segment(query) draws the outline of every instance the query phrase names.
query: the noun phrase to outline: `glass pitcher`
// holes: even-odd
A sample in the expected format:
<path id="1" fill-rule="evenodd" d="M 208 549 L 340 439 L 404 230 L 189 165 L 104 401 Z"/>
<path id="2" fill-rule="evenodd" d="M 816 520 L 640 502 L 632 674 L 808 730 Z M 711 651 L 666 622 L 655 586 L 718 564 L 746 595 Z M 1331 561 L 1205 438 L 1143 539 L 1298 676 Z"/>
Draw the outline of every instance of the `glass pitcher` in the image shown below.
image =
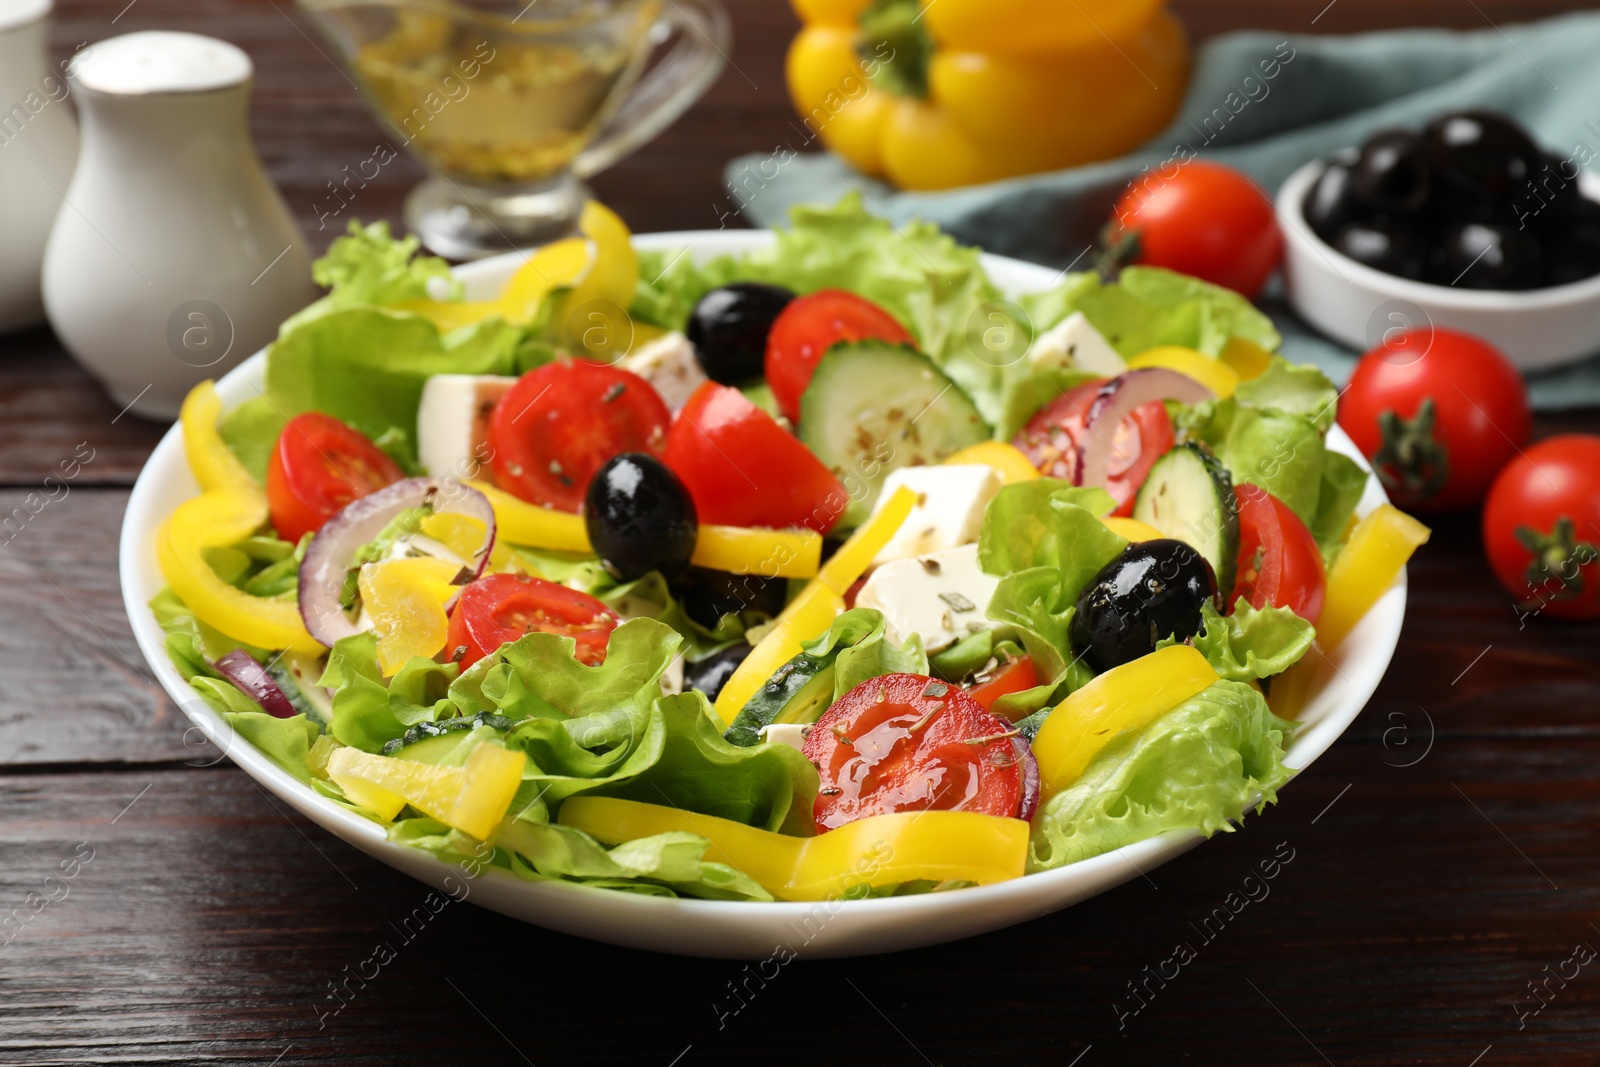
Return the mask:
<path id="1" fill-rule="evenodd" d="M 548 242 L 573 232 L 587 192 L 581 183 L 658 134 L 696 100 L 719 75 L 730 41 L 727 15 L 716 0 L 515 0 L 511 3 L 444 0 L 299 0 L 335 45 L 378 116 L 403 146 L 427 167 L 431 176 L 408 195 L 404 221 L 433 252 L 456 259 L 470 259 Z M 675 35 L 677 41 L 646 74 L 651 51 Z"/>

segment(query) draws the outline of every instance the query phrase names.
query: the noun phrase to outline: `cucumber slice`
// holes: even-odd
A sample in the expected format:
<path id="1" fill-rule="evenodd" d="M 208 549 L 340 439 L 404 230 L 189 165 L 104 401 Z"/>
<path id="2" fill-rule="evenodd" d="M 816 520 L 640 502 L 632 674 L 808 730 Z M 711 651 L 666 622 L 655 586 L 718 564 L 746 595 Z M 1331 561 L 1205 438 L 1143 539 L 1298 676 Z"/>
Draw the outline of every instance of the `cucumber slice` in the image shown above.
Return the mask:
<path id="1" fill-rule="evenodd" d="M 296 711 L 319 723 L 325 728 L 331 725 L 333 716 L 330 692 L 316 684 L 322 673 L 324 666 L 321 657 L 291 652 L 286 652 L 267 668 L 268 674 L 278 685 Z"/>
<path id="2" fill-rule="evenodd" d="M 1150 525 L 1168 537 L 1189 543 L 1212 565 L 1220 592 L 1226 599 L 1234 584 L 1240 542 L 1239 517 L 1231 478 L 1225 467 L 1201 443 L 1180 444 L 1155 462 L 1137 496 L 1132 517 Z"/>
<path id="3" fill-rule="evenodd" d="M 467 753 L 483 738 L 472 738 L 472 734 L 481 728 L 490 731 L 496 737 L 514 725 L 510 719 L 488 712 L 481 712 L 474 716 L 417 723 L 400 738 L 389 741 L 382 747 L 381 754 L 424 763 L 461 765 Z"/>
<path id="4" fill-rule="evenodd" d="M 810 724 L 817 721 L 833 700 L 835 651 L 822 658 L 801 652 L 778 670 L 775 675 L 752 696 L 724 734 L 731 744 L 747 748 L 761 743 L 760 729 L 776 723 Z"/>
<path id="5" fill-rule="evenodd" d="M 923 355 L 909 347 L 875 340 L 837 344 L 822 357 L 802 398 L 798 436 L 840 479 L 851 499 L 840 524 L 846 528 L 858 525 L 869 515 L 888 472 L 902 467 L 936 463 L 962 448 L 990 439 L 990 430 L 969 398 Z"/>

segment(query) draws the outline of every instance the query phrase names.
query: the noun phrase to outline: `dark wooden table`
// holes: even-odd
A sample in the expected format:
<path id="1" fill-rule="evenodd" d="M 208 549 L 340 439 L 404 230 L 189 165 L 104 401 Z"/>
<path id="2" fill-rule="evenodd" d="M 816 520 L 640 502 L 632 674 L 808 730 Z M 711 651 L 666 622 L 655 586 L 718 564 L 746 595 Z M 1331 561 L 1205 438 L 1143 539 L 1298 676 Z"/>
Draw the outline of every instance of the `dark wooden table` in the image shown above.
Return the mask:
<path id="1" fill-rule="evenodd" d="M 82 442 L 94 451 L 81 476 L 0 549 L 0 578 L 10 606 L 0 619 L 0 1063 L 260 1063 L 907 1063 L 1297 1063 L 1551 1064 L 1600 1061 L 1600 962 L 1573 969 L 1600 941 L 1600 661 L 1600 627 L 1520 622 L 1483 567 L 1474 517 L 1444 518 L 1412 568 L 1411 612 L 1385 685 L 1351 730 L 1263 816 L 1129 885 L 1052 917 L 959 944 L 871 960 L 790 964 L 736 1014 L 718 1019 L 742 966 L 637 953 L 558 936 L 470 907 L 450 908 L 408 944 L 394 925 L 422 901 L 424 888 L 317 830 L 185 733 L 186 720 L 158 689 L 131 638 L 118 587 L 114 547 L 129 487 L 163 428 L 123 415 L 43 331 L 0 340 L 0 514 L 7 514 Z M 319 248 L 318 209 L 343 165 L 364 159 L 381 133 L 287 0 L 63 0 L 53 36 L 59 58 L 81 43 L 144 28 L 182 28 L 229 38 L 257 61 L 254 135 L 269 169 Z M 727 207 L 719 164 L 738 152 L 768 149 L 789 130 L 780 59 L 794 20 L 780 0 L 734 0 L 737 66 L 682 123 L 594 183 L 637 231 L 712 226 Z M 1497 0 L 1183 0 L 1177 5 L 1197 36 L 1253 25 L 1342 32 L 1410 23 L 1477 27 L 1577 6 Z M 1213 940 L 1196 929 L 1268 857 L 1294 858 Z M 385 169 L 348 212 L 391 219 L 420 172 L 405 160 Z M 399 955 L 333 1016 L 325 996 L 383 942 Z M 1182 941 L 1198 955 L 1138 1010 L 1127 988 L 1163 967 Z M 1594 411 L 1538 419 L 1537 434 L 1596 427 Z"/>

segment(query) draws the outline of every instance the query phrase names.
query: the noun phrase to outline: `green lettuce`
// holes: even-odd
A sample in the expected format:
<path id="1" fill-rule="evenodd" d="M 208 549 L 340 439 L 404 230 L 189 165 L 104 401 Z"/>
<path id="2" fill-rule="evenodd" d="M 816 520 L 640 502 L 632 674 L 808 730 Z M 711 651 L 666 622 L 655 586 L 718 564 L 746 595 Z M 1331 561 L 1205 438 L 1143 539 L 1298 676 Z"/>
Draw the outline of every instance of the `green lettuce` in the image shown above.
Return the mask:
<path id="1" fill-rule="evenodd" d="M 1033 658 L 1041 683 L 1037 688 L 1005 697 L 1004 710 L 1012 716 L 1034 712 L 1087 682 L 1092 674 L 1072 650 L 1069 632 L 1078 597 L 1093 577 L 1129 544 L 1099 520 L 1115 506 L 1110 496 L 1099 488 L 1078 488 L 1058 479 L 1043 478 L 1004 487 L 987 508 L 979 540 L 979 567 L 1001 579 L 988 605 L 987 616 L 1004 627 L 996 636 L 1017 638 Z"/>
<path id="2" fill-rule="evenodd" d="M 338 308 L 361 305 L 382 306 L 433 298 L 449 300 L 461 298 L 462 285 L 452 277 L 448 262 L 437 257 L 417 255 L 422 243 L 416 235 L 394 238 L 386 221 L 364 225 L 352 220 L 345 235 L 334 240 L 325 255 L 312 264 L 313 282 L 329 290 L 327 295 L 288 321 L 292 324 Z"/>
<path id="3" fill-rule="evenodd" d="M 1310 420 L 1323 435 L 1335 422 L 1339 392 L 1330 379 L 1315 365 L 1292 363 L 1281 356 L 1274 355 L 1265 373 L 1257 377 L 1240 383 L 1234 395 L 1235 401 L 1242 407 L 1265 411 L 1274 411 L 1301 416 Z"/>
<path id="4" fill-rule="evenodd" d="M 1193 829 L 1208 835 L 1227 830 L 1259 794 L 1258 813 L 1294 773 L 1282 763 L 1286 741 L 1294 725 L 1272 715 L 1262 695 L 1246 683 L 1223 680 L 1186 701 L 1143 730 L 1121 735 L 1100 751 L 1076 782 L 1047 801 L 1034 821 L 1028 865 L 1029 872 L 1057 868 L 1170 830 Z"/>
<path id="5" fill-rule="evenodd" d="M 338 640 L 329 653 L 327 666 L 318 684 L 333 690 L 331 733 L 338 742 L 369 752 L 378 753 L 386 742 L 400 738 L 412 725 L 452 716 L 454 710 L 445 699 L 459 670 L 455 664 L 441 664 L 423 657 L 414 657 L 387 683 L 378 665 L 376 636 L 368 631 Z"/>
<path id="6" fill-rule="evenodd" d="M 1346 529 L 1365 490 L 1368 475 L 1354 459 L 1330 449 L 1326 451 L 1321 473 L 1317 509 L 1309 527 L 1322 550 L 1326 561 L 1331 565 L 1332 559 L 1342 541 Z"/>
<path id="7" fill-rule="evenodd" d="M 1020 298 L 1019 303 L 1039 332 L 1080 310 L 1123 356 L 1131 357 L 1156 346 L 1179 345 L 1217 356 L 1231 338 L 1239 337 L 1274 352 L 1282 340 L 1269 318 L 1238 293 L 1171 271 L 1150 267 L 1127 267 L 1114 283 L 1102 283 L 1094 272 L 1067 275 L 1052 288 Z"/>
<path id="8" fill-rule="evenodd" d="M 1202 607 L 1202 630 L 1190 641 L 1205 657 L 1220 677 L 1232 681 L 1249 682 L 1281 673 L 1300 659 L 1311 646 L 1315 636 L 1313 625 L 1289 609 L 1272 606 L 1257 610 L 1240 596 L 1230 614 L 1222 616 L 1209 602 Z M 1158 643 L 1158 648 L 1174 644 L 1175 640 L 1169 637 Z"/>

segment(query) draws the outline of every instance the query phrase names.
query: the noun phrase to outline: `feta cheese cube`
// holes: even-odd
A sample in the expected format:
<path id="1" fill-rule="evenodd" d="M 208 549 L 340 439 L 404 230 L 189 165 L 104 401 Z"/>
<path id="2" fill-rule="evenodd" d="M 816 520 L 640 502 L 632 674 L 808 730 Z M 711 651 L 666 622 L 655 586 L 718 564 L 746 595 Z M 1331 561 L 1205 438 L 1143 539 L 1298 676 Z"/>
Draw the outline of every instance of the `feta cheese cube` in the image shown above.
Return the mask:
<path id="1" fill-rule="evenodd" d="M 1074 369 L 1107 376 L 1116 376 L 1126 371 L 1127 365 L 1120 355 L 1089 321 L 1082 312 L 1075 312 L 1059 323 L 1035 337 L 1027 353 L 1029 364 L 1036 369 Z"/>
<path id="2" fill-rule="evenodd" d="M 783 744 L 803 752 L 803 744 L 811 726 L 791 723 L 777 723 L 760 728 L 759 734 L 763 742 Z"/>
<path id="3" fill-rule="evenodd" d="M 423 389 L 416 426 L 418 459 L 428 473 L 436 477 L 452 476 L 464 480 L 478 477 L 489 456 L 486 441 L 487 422 L 495 405 L 517 380 L 512 377 L 439 374 L 428 378 Z"/>
<path id="4" fill-rule="evenodd" d="M 877 505 L 879 509 L 898 488 L 906 487 L 916 494 L 916 501 L 910 514 L 895 535 L 874 558 L 875 564 L 943 550 L 976 541 L 980 532 L 985 508 L 1004 485 L 992 466 L 959 464 L 907 467 L 891 472 L 886 478 Z"/>
<path id="5" fill-rule="evenodd" d="M 857 595 L 855 607 L 876 609 L 884 614 L 888 639 L 901 644 L 913 633 L 921 636 L 924 648 L 931 652 L 940 650 L 973 633 L 991 626 L 985 612 L 1000 579 L 984 573 L 978 566 L 976 543 L 890 562 L 876 569 Z"/>
<path id="6" fill-rule="evenodd" d="M 618 366 L 642 377 L 654 387 L 673 411 L 681 410 L 695 390 L 708 380 L 691 344 L 682 332 L 672 332 L 646 344 L 620 359 Z"/>

